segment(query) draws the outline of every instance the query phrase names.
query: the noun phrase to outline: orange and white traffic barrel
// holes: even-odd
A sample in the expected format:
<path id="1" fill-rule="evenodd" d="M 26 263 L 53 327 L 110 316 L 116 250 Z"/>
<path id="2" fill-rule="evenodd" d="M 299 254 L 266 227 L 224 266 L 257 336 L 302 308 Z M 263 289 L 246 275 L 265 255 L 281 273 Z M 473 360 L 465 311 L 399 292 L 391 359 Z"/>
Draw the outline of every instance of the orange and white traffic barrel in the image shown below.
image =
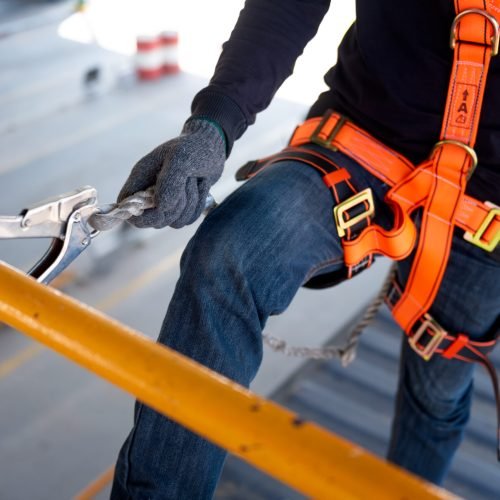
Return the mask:
<path id="1" fill-rule="evenodd" d="M 160 35 L 141 35 L 137 37 L 136 73 L 140 80 L 153 80 L 162 76 L 163 72 L 163 49 L 162 40 Z"/>
<path id="2" fill-rule="evenodd" d="M 163 65 L 162 66 L 163 70 L 163 74 L 173 74 L 178 73 L 180 69 L 178 61 L 178 33 L 174 31 L 163 31 L 160 36 L 162 56 Z"/>

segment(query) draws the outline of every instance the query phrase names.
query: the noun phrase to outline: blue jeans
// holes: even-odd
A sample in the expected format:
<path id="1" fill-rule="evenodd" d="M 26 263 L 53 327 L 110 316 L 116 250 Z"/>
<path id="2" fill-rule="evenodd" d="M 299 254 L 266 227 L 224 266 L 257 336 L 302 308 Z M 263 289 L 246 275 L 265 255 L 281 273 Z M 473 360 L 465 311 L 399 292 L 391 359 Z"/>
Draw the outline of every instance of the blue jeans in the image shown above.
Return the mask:
<path id="1" fill-rule="evenodd" d="M 185 250 L 181 263 L 181 274 L 160 333 L 159 341 L 247 387 L 256 374 L 262 358 L 262 331 L 269 316 L 284 312 L 298 290 L 311 276 L 340 268 L 343 264 L 342 249 L 332 217 L 332 196 L 315 170 L 297 162 L 287 161 L 272 166 L 247 182 L 232 194 L 204 220 Z M 473 367 L 467 363 L 435 357 L 426 363 L 404 343 L 401 360 L 400 382 L 389 453 L 390 460 L 431 481 L 441 483 L 461 440 L 468 417 L 471 399 Z M 212 498 L 225 457 L 225 451 L 201 438 L 142 404 L 137 403 L 134 426 L 119 454 L 111 499 L 182 499 L 191 500 Z M 473 338 L 481 338 L 492 328 L 499 314 L 500 266 L 479 249 L 457 237 L 448 268 L 432 313 L 441 324 L 452 331 L 469 333 Z M 376 206 L 376 222 L 390 227 L 391 216 L 382 200 L 388 186 L 373 177 L 352 160 L 340 153 L 329 153 L 338 164 L 347 168 L 357 189 L 373 188 Z M 403 279 L 409 268 L 409 261 L 400 263 L 400 273 Z"/>

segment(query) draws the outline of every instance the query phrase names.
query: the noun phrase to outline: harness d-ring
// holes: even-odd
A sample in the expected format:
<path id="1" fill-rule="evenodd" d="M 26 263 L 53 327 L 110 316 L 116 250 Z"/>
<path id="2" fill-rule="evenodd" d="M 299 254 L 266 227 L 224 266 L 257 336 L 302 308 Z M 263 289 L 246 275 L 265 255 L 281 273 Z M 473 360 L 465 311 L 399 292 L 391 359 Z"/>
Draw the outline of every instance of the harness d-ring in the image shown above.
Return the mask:
<path id="1" fill-rule="evenodd" d="M 474 149 L 470 146 L 462 142 L 454 140 L 441 140 L 435 144 L 431 152 L 430 158 L 432 158 L 436 152 L 436 150 L 443 146 L 447 144 L 456 146 L 461 148 L 465 150 L 467 154 L 471 157 L 472 161 L 472 165 L 468 173 L 467 179 L 469 180 L 478 164 L 478 158 L 476 153 Z"/>
<path id="2" fill-rule="evenodd" d="M 456 34 L 458 25 L 461 19 L 466 16 L 471 14 L 476 15 L 482 16 L 489 21 L 494 31 L 494 33 L 491 39 L 491 44 L 492 50 L 491 55 L 494 56 L 498 55 L 500 42 L 500 24 L 494 16 L 483 10 L 477 9 L 468 9 L 458 14 L 455 18 L 452 24 L 451 30 L 450 41 L 450 47 L 454 50 L 456 43 Z"/>

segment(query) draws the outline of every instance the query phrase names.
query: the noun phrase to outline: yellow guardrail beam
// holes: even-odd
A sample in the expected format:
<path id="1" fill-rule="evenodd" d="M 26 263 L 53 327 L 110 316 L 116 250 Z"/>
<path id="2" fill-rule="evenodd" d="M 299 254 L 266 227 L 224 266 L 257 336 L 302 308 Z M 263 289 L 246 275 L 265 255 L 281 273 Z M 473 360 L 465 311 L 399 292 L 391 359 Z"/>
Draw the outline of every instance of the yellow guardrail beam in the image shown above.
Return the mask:
<path id="1" fill-rule="evenodd" d="M 49 287 L 42 285 L 19 271 L 0 262 L 0 320 L 30 336 L 130 393 L 153 408 L 310 497 L 319 498 L 387 498 L 450 499 L 456 497 L 389 464 L 366 451 L 310 422 L 304 422 L 295 414 L 254 394 L 226 378 L 159 344 L 97 311 Z"/>

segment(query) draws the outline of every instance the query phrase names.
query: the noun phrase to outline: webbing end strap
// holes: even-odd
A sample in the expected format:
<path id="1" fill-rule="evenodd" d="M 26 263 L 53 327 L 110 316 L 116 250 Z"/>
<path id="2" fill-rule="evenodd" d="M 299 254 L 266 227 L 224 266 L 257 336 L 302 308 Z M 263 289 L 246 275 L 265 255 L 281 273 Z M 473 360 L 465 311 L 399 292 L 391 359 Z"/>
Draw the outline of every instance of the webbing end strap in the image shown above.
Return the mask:
<path id="1" fill-rule="evenodd" d="M 236 171 L 235 176 L 235 181 L 244 181 L 248 179 L 253 176 L 255 172 L 259 170 L 259 163 L 258 159 L 253 161 L 249 161 L 242 166 Z"/>

